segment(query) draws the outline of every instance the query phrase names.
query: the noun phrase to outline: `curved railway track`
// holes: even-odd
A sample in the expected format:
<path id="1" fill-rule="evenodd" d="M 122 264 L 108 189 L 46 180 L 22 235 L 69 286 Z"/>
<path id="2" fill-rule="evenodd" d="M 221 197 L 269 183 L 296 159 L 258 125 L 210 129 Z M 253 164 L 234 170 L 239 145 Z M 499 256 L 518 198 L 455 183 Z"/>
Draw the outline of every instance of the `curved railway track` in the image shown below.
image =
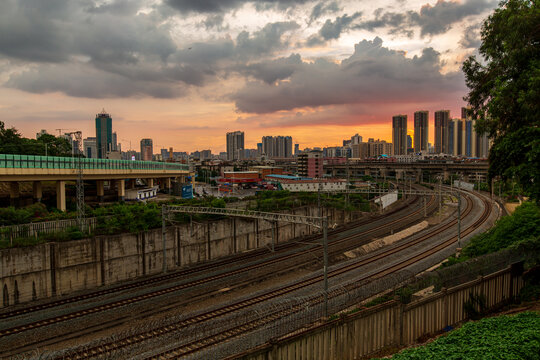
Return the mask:
<path id="1" fill-rule="evenodd" d="M 0 330 L 0 339 L 9 336 L 30 330 L 63 322 L 113 309 L 163 295 L 222 279 L 237 274 L 248 273 L 251 271 L 276 264 L 311 252 L 314 247 L 319 247 L 318 243 L 312 245 L 304 246 L 303 250 L 281 256 L 274 256 L 261 263 L 252 264 L 233 270 L 223 273 L 210 276 L 197 280 L 159 290 L 117 301 L 113 301 L 105 304 L 33 322 L 27 323 L 22 325 Z M 418 209 L 406 215 L 363 232 L 362 236 L 368 235 L 392 225 L 403 221 L 408 218 L 413 217 L 423 211 L 423 207 L 419 207 Z M 328 242 L 333 249 L 339 248 L 339 252 L 343 251 L 343 245 L 358 237 L 358 233 Z M 434 204 L 435 198 L 431 197 L 429 205 Z M 169 275 L 164 275 L 159 278 L 170 279 Z M 283 244 L 285 249 L 289 249 L 288 244 Z M 334 234 L 339 234 L 339 231 L 335 231 Z M 187 269 L 188 273 L 192 269 Z M 144 280 L 143 284 L 149 280 Z M 356 243 L 354 247 L 359 246 Z M 125 288 L 121 286 L 117 288 Z M 107 288 L 106 292 L 109 293 Z"/>
<path id="2" fill-rule="evenodd" d="M 78 302 L 137 288 L 155 284 L 161 282 L 180 278 L 197 273 L 232 264 L 237 264 L 243 261 L 252 261 L 254 257 L 261 256 L 268 256 L 268 251 L 264 248 L 260 248 L 247 253 L 239 254 L 213 261 L 193 267 L 170 273 L 115 286 L 105 289 L 52 301 L 42 304 L 25 307 L 5 312 L 0 312 L 0 320 L 7 319 L 73 303 Z M 344 225 L 338 229 L 329 231 L 328 236 L 339 234 L 354 227 L 362 226 L 385 217 L 395 214 L 416 203 L 419 197 L 415 196 L 411 201 L 406 201 L 405 203 L 383 215 L 368 219 L 363 219 Z M 281 252 L 299 247 L 298 243 L 292 242 L 289 242 L 275 245 L 275 252 Z M 307 240 L 321 236 L 317 234 L 309 236 Z M 421 209 L 410 214 L 413 215 L 419 213 Z M 0 331 L 0 337 L 5 336 Z"/>
<path id="3" fill-rule="evenodd" d="M 185 344 L 176 348 L 167 350 L 146 358 L 146 360 L 153 359 L 177 359 L 192 354 L 242 335 L 259 327 L 285 316 L 290 315 L 306 306 L 305 304 L 300 304 L 284 310 L 280 310 L 254 321 L 228 329 L 217 334 Z M 403 269 L 414 263 L 432 255 L 441 250 L 455 243 L 457 239 L 456 235 L 417 254 L 392 265 L 386 266 L 375 274 L 361 277 L 356 283 L 358 287 L 364 281 L 380 278 Z M 405 243 L 392 249 L 388 252 L 381 253 L 367 259 L 337 269 L 329 273 L 328 277 L 334 277 L 357 268 L 371 262 L 378 260 L 383 257 L 389 255 L 405 248 L 421 242 L 431 237 L 440 234 L 458 223 L 456 219 L 420 237 L 410 242 Z M 481 216 L 472 224 L 462 231 L 462 236 L 466 236 L 488 219 L 492 210 L 489 201 L 482 196 L 481 198 L 484 206 L 484 210 Z M 322 274 L 302 282 L 303 286 L 308 286 L 321 281 Z M 462 216 L 465 217 L 472 211 L 472 200 L 467 196 L 467 208 Z M 314 299 L 310 306 L 323 302 L 323 295 Z M 340 295 L 346 290 L 342 289 L 338 289 L 329 295 L 336 296 Z M 70 359 L 84 359 L 96 356 L 88 353 L 89 357 L 81 357 L 77 356 Z M 276 293 L 272 298 L 280 295 Z M 268 297 L 270 294 L 263 294 Z"/>
<path id="4" fill-rule="evenodd" d="M 62 358 L 68 359 L 84 359 L 110 353 L 117 350 L 158 337 L 190 325 L 233 312 L 283 295 L 314 284 L 320 283 L 323 275 L 315 275 L 301 282 L 273 290 L 245 300 L 185 319 L 178 323 L 154 329 L 150 331 L 123 338 L 110 343 L 103 344 Z M 265 323 L 253 322 L 226 331 L 222 334 L 215 335 L 189 344 L 185 344 L 178 348 L 158 354 L 151 358 L 174 358 L 196 352 L 239 335 Z M 334 277 L 381 259 L 386 256 L 393 254 L 447 230 L 457 223 L 457 219 L 451 221 L 424 235 L 411 241 L 404 242 L 390 249 L 331 271 L 329 277 Z M 399 263 L 372 276 L 379 277 L 401 269 L 420 259 L 428 256 L 454 243 L 457 237 L 453 237 L 425 251 L 420 254 Z M 463 230 L 464 235 L 468 234 L 489 217 L 490 209 L 489 204 L 484 204 L 484 213 L 475 223 Z M 466 217 L 472 210 L 472 200 L 467 196 L 467 206 L 461 217 Z M 267 320 L 275 319 L 276 313 Z"/>

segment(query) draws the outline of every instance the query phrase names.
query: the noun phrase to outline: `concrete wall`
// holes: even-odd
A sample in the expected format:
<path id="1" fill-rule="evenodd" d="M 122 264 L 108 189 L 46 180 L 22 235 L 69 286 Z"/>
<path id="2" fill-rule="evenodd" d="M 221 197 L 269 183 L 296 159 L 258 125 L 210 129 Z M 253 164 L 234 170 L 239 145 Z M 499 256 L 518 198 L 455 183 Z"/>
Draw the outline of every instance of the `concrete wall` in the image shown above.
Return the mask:
<path id="1" fill-rule="evenodd" d="M 58 295 L 65 295 L 75 291 L 89 289 L 162 272 L 163 264 L 163 253 L 161 228 L 142 233 L 105 236 L 66 242 L 50 243 L 29 247 L 0 250 L 0 290 L 1 294 L 0 307 Z M 199 223 L 195 222 L 167 228 L 166 237 L 167 270 L 175 270 L 181 267 L 267 246 L 271 247 L 272 237 L 272 224 L 262 220 L 235 218 L 227 218 L 222 220 Z M 278 222 L 275 229 L 275 243 L 285 242 L 297 237 L 311 234 L 316 230 L 304 225 Z M 329 216 L 329 225 L 339 225 L 361 217 L 362 213 L 351 213 L 334 209 L 324 209 L 323 214 Z M 312 207 L 303 207 L 292 212 L 301 215 L 317 215 L 317 209 Z"/>
<path id="2" fill-rule="evenodd" d="M 426 337 L 439 333 L 447 326 L 453 326 L 467 319 L 463 306 L 470 293 L 485 295 L 487 308 L 493 309 L 514 299 L 518 294 L 523 285 L 521 274 L 509 268 L 452 288 L 447 289 L 412 303 L 404 305 L 397 301 L 392 301 L 353 314 L 341 316 L 337 319 L 259 347 L 227 359 L 256 360 L 291 360 L 310 359 L 341 360 L 367 358 L 387 348 L 393 348 L 412 344 Z"/>

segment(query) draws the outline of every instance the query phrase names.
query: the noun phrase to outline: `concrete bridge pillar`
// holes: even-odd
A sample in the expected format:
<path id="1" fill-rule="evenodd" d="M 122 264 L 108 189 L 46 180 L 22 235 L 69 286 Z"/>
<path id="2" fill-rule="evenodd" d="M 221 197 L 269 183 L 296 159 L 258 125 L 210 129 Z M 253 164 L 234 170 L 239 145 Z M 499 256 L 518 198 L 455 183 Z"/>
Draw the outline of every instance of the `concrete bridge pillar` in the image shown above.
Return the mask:
<path id="1" fill-rule="evenodd" d="M 149 187 L 153 187 L 154 185 L 154 179 L 152 178 L 148 178 L 147 181 L 147 186 Z"/>
<path id="2" fill-rule="evenodd" d="M 33 196 L 34 202 L 41 202 L 42 200 L 42 182 L 40 181 L 34 181 L 33 184 Z"/>
<path id="3" fill-rule="evenodd" d="M 65 185 L 65 181 L 61 180 L 60 180 L 56 182 L 56 186 L 57 204 L 57 209 L 61 211 L 66 211 L 66 202 Z"/>
<path id="4" fill-rule="evenodd" d="M 396 176 L 396 180 L 400 180 L 404 179 L 404 170 L 395 170 Z"/>
<path id="5" fill-rule="evenodd" d="M 103 202 L 104 200 L 104 181 L 102 180 L 98 180 L 96 181 L 97 197 L 97 201 L 99 202 Z"/>
<path id="6" fill-rule="evenodd" d="M 134 189 L 136 186 L 136 179 L 130 179 L 128 184 L 128 188 L 130 189 Z"/>
<path id="7" fill-rule="evenodd" d="M 125 180 L 123 179 L 119 180 L 116 180 L 117 191 L 118 197 L 118 201 L 124 201 L 125 199 Z"/>
<path id="8" fill-rule="evenodd" d="M 415 179 L 417 183 L 420 183 L 422 180 L 422 170 L 417 170 L 416 173 L 416 177 Z"/>
<path id="9" fill-rule="evenodd" d="M 165 188 L 169 190 L 171 189 L 172 185 L 171 178 L 169 177 L 167 178 L 165 178 Z"/>
<path id="10" fill-rule="evenodd" d="M 19 207 L 20 203 L 20 195 L 19 182 L 15 181 L 11 181 L 13 182 L 10 182 L 10 205 L 15 207 Z"/>

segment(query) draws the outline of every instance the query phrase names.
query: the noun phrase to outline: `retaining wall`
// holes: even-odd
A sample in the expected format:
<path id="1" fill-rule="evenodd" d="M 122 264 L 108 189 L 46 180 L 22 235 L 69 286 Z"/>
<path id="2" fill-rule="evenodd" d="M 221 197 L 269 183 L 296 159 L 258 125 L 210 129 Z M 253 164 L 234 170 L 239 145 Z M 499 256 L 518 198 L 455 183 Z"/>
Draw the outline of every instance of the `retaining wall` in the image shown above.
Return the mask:
<path id="1" fill-rule="evenodd" d="M 509 302 L 518 295 L 523 283 L 519 266 L 514 266 L 452 288 L 446 289 L 420 300 L 407 304 L 402 304 L 398 301 L 392 301 L 352 314 L 341 316 L 337 319 L 290 336 L 280 339 L 227 359 L 250 360 L 298 360 L 303 359 L 340 360 L 368 358 L 386 348 L 392 348 L 413 344 L 427 337 L 441 332 L 448 326 L 454 326 L 468 319 L 463 307 L 465 301 L 469 299 L 469 294 L 485 295 L 487 309 L 494 309 Z"/>
<path id="2" fill-rule="evenodd" d="M 29 247 L 0 250 L 0 290 L 2 294 L 1 307 L 73 292 L 133 279 L 139 276 L 161 273 L 163 266 L 163 252 L 161 229 L 155 229 L 143 233 L 123 234 L 111 236 L 99 236 L 92 238 L 65 242 L 49 243 Z M 272 239 L 272 224 L 262 220 L 237 218 L 227 218 L 223 220 L 186 224 L 166 228 L 166 266 L 168 270 L 175 270 L 181 267 L 271 245 Z M 306 225 L 277 222 L 274 240 L 278 243 L 311 234 L 316 230 Z M 353 213 L 335 209 L 323 209 L 323 215 L 329 215 L 329 226 L 343 224 L 361 217 L 363 213 L 357 212 Z M 291 211 L 296 214 L 313 216 L 317 214 L 317 207 L 304 207 Z"/>

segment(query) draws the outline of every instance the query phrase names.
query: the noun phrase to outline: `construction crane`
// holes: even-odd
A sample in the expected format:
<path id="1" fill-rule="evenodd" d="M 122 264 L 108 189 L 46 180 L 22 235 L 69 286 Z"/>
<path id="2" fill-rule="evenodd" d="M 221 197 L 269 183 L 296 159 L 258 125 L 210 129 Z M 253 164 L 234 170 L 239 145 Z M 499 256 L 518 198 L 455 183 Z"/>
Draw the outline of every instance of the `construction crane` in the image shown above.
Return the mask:
<path id="1" fill-rule="evenodd" d="M 76 131 L 74 132 L 69 132 L 64 134 L 71 138 L 72 146 L 72 160 L 77 162 L 77 177 L 76 186 L 77 208 L 77 224 L 81 232 L 84 232 L 85 226 L 84 227 L 85 215 L 84 186 L 82 156 L 82 131 Z M 75 141 L 77 144 L 77 159 L 76 161 L 74 157 L 75 153 Z"/>

